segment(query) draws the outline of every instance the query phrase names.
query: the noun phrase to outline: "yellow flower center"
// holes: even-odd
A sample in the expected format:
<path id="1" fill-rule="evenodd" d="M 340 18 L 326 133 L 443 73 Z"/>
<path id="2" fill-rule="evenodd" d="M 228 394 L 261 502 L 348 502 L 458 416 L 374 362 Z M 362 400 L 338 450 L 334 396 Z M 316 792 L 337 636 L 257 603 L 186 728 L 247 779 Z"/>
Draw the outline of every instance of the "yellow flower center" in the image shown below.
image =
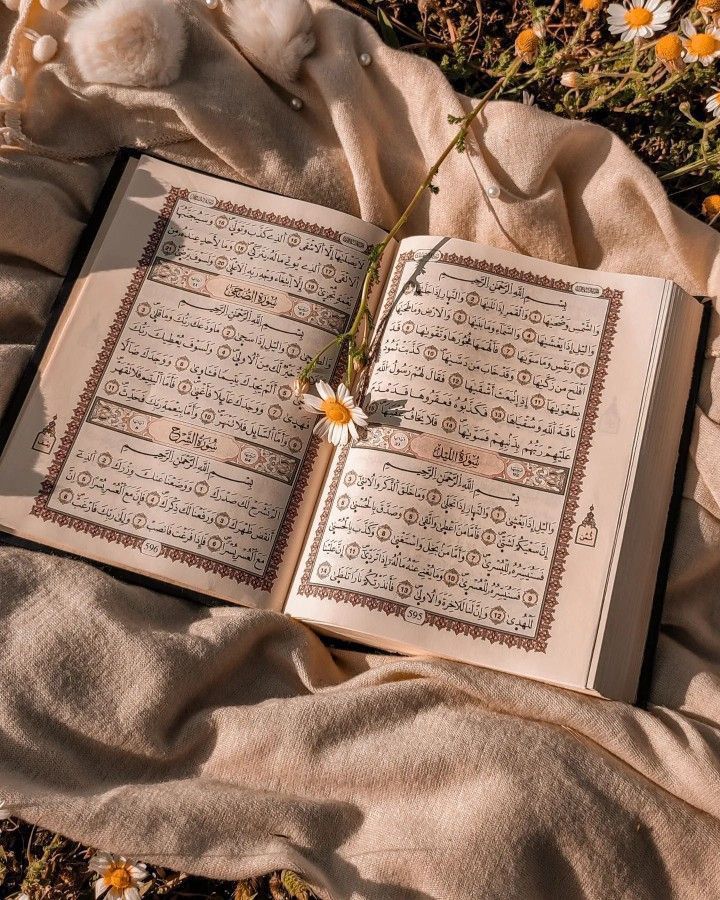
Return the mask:
<path id="1" fill-rule="evenodd" d="M 129 871 L 124 865 L 118 864 L 113 864 L 103 876 L 104 881 L 112 888 L 120 891 L 132 886 L 132 880 Z"/>
<path id="2" fill-rule="evenodd" d="M 706 11 L 715 12 L 720 12 L 720 0 L 697 0 L 696 5 L 697 9 Z"/>
<path id="3" fill-rule="evenodd" d="M 714 195 L 710 195 L 704 199 L 702 206 L 704 214 L 709 218 L 711 218 L 720 213 L 720 195 L 716 194 Z"/>
<path id="4" fill-rule="evenodd" d="M 633 7 L 625 12 L 625 20 L 628 26 L 632 28 L 636 28 L 647 25 L 652 21 L 652 12 L 644 7 Z"/>
<path id="5" fill-rule="evenodd" d="M 518 54 L 532 54 L 536 53 L 539 47 L 539 39 L 531 28 L 525 28 L 518 35 L 515 42 L 515 47 Z"/>
<path id="6" fill-rule="evenodd" d="M 699 57 L 711 56 L 718 50 L 718 42 L 712 34 L 700 33 L 689 37 L 686 46 L 690 53 Z"/>
<path id="7" fill-rule="evenodd" d="M 351 421 L 351 415 L 350 411 L 345 405 L 333 398 L 330 398 L 323 401 L 322 408 L 324 414 L 328 420 L 335 424 L 346 424 Z"/>
<path id="8" fill-rule="evenodd" d="M 660 60 L 669 61 L 677 60 L 681 57 L 682 44 L 680 39 L 677 34 L 668 34 L 659 39 L 655 47 L 656 55 Z"/>
<path id="9" fill-rule="evenodd" d="M 598 10 L 602 4 L 602 0 L 580 0 L 580 4 L 582 9 L 588 12 L 592 12 Z"/>

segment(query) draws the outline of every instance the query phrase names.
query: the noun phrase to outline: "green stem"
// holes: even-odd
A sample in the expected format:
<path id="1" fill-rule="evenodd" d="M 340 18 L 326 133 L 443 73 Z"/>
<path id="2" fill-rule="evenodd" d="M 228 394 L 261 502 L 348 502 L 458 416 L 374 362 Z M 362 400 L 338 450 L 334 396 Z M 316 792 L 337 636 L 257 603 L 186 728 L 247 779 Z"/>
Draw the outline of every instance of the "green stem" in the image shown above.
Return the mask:
<path id="1" fill-rule="evenodd" d="M 370 294 L 377 277 L 385 251 L 389 245 L 406 225 L 412 213 L 425 192 L 429 189 L 441 166 L 453 149 L 463 142 L 467 135 L 471 125 L 485 106 L 519 70 L 522 61 L 516 58 L 505 73 L 483 96 L 469 114 L 462 119 L 462 124 L 458 131 L 429 170 L 407 206 L 382 242 L 376 245 L 363 282 L 359 307 L 350 328 L 340 339 L 350 341 L 348 353 L 348 387 L 350 382 L 357 348 L 354 343 L 355 336 L 367 313 Z"/>
<path id="2" fill-rule="evenodd" d="M 303 369 L 299 377 L 301 381 L 306 380 L 317 365 L 319 361 L 326 352 L 335 346 L 346 338 L 346 333 L 335 337 L 318 352 L 307 364 Z"/>
<path id="3" fill-rule="evenodd" d="M 659 177 L 659 181 L 668 181 L 689 173 L 705 168 L 716 163 L 720 162 L 720 151 L 708 155 L 705 158 L 689 163 Z"/>

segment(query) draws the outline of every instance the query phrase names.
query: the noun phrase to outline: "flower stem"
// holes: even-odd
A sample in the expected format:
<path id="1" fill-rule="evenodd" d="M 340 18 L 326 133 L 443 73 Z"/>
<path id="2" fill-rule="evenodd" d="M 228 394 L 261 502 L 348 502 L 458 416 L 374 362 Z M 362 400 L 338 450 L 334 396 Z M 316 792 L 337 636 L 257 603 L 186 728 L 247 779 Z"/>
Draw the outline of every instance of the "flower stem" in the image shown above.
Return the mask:
<path id="1" fill-rule="evenodd" d="M 371 249 L 369 264 L 363 282 L 358 309 L 348 330 L 334 339 L 303 368 L 300 378 L 305 380 L 309 379 L 319 360 L 325 352 L 333 346 L 348 342 L 348 357 L 346 379 L 346 384 L 349 389 L 357 363 L 365 364 L 365 341 L 359 347 L 355 339 L 360 328 L 369 315 L 369 299 L 373 286 L 378 279 L 379 272 L 385 252 L 390 244 L 405 226 L 418 203 L 426 191 L 430 190 L 441 166 L 454 149 L 463 147 L 471 125 L 488 102 L 499 93 L 520 68 L 521 60 L 516 57 L 507 70 L 481 98 L 468 114 L 461 119 L 459 129 L 429 170 L 408 204 L 385 238 Z"/>
<path id="2" fill-rule="evenodd" d="M 710 166 L 720 162 L 720 151 L 709 154 L 703 158 L 694 161 L 658 177 L 660 181 L 668 181 L 676 178 L 682 175 L 690 173 Z"/>

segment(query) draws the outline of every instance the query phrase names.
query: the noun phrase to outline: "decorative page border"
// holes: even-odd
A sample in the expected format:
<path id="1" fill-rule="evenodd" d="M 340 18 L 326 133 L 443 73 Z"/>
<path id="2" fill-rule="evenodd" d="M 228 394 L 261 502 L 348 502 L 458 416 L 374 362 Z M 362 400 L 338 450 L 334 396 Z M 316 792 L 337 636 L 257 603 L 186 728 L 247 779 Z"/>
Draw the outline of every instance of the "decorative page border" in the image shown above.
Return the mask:
<path id="1" fill-rule="evenodd" d="M 48 506 L 50 498 L 94 399 L 99 385 L 127 321 L 150 270 L 165 232 L 178 201 L 190 199 L 191 191 L 173 186 L 169 192 L 98 355 L 46 476 L 42 482 L 30 513 L 44 521 L 140 551 L 145 539 L 68 513 L 61 513 Z M 263 575 L 257 575 L 186 550 L 161 544 L 161 557 L 212 573 L 265 592 L 272 590 L 282 560 L 316 460 L 321 441 L 312 436 L 300 464 L 280 528 L 277 534 Z M 342 234 L 329 228 L 223 201 L 216 201 L 215 210 L 307 233 L 340 243 Z M 337 362 L 334 378 L 344 369 L 342 354 Z"/>
<path id="2" fill-rule="evenodd" d="M 572 467 L 541 608 L 537 632 L 532 639 L 425 610 L 424 623 L 438 629 L 504 646 L 542 653 L 546 653 L 570 545 L 581 492 L 608 368 L 624 291 L 606 288 L 595 299 L 607 301 L 608 305 L 575 457 Z M 354 591 L 330 588 L 312 583 L 311 578 L 350 448 L 343 449 L 337 464 L 300 582 L 300 594 L 363 607 L 372 611 L 380 611 L 389 616 L 403 617 L 408 605 L 394 600 L 373 597 Z M 428 262 L 435 261 L 523 282 L 534 286 L 574 294 L 574 282 L 551 278 L 470 257 L 438 253 L 428 258 Z M 389 302 L 386 318 L 398 300 L 398 290 L 406 262 L 419 258 L 416 251 L 400 254 L 388 291 Z"/>

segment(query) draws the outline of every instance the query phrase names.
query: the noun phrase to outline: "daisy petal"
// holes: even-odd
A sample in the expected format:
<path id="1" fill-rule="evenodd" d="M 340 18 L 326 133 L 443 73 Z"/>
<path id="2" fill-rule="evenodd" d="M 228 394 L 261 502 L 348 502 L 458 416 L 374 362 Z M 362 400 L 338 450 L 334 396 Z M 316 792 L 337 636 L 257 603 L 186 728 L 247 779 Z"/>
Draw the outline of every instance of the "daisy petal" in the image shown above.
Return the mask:
<path id="1" fill-rule="evenodd" d="M 335 395 L 331 387 L 327 382 L 323 381 L 317 381 L 316 388 L 318 393 L 322 399 L 334 399 Z"/>
<path id="2" fill-rule="evenodd" d="M 621 4 L 617 3 L 610 3 L 607 8 L 608 14 L 615 17 L 624 19 L 625 9 Z"/>
<path id="3" fill-rule="evenodd" d="M 133 886 L 124 890 L 123 900 L 141 900 L 141 896 L 139 891 L 137 887 Z"/>
<path id="4" fill-rule="evenodd" d="M 135 881 L 141 881 L 148 878 L 149 874 L 145 865 L 143 864 L 128 864 L 128 871 L 131 878 Z"/>
<path id="5" fill-rule="evenodd" d="M 359 436 L 355 423 L 351 420 L 348 424 L 348 430 L 353 440 L 357 440 Z"/>
<path id="6" fill-rule="evenodd" d="M 304 407 L 313 412 L 322 412 L 322 406 L 323 402 L 320 398 L 313 395 L 305 394 L 303 398 Z"/>
<path id="7" fill-rule="evenodd" d="M 329 421 L 325 418 L 320 418 L 316 424 L 313 429 L 313 434 L 323 438 L 327 433 L 330 427 Z"/>
<path id="8" fill-rule="evenodd" d="M 112 864 L 113 858 L 111 854 L 104 852 L 98 852 L 92 856 L 88 863 L 89 870 L 97 872 L 101 874 Z"/>
<path id="9" fill-rule="evenodd" d="M 345 384 L 341 383 L 337 389 L 336 395 L 338 400 L 343 401 L 349 396 L 349 392 Z"/>

